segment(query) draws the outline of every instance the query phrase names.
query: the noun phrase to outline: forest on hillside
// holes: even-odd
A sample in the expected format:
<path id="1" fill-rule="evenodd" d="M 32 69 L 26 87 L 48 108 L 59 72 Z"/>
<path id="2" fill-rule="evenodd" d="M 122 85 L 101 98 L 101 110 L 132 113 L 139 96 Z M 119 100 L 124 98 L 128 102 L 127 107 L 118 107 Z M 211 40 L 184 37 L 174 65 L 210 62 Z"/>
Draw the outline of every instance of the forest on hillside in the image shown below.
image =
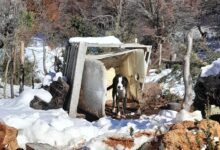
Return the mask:
<path id="1" fill-rule="evenodd" d="M 158 42 L 162 42 L 166 44 L 165 48 L 171 50 L 178 50 L 178 44 L 184 41 L 184 34 L 194 27 L 201 26 L 209 26 L 212 28 L 218 29 L 220 20 L 219 11 L 220 5 L 218 0 L 147 0 L 65 0 L 2 0 L 0 7 L 1 12 L 0 37 L 6 43 L 7 39 L 15 42 L 17 40 L 24 40 L 27 44 L 31 37 L 40 33 L 44 35 L 46 41 L 51 45 L 62 44 L 68 38 L 76 36 L 97 36 L 114 35 L 124 42 L 133 42 L 134 38 L 138 38 L 139 42 L 146 44 L 152 44 L 156 46 Z"/>
<path id="2" fill-rule="evenodd" d="M 12 62 L 17 62 L 18 67 L 20 63 L 19 58 L 15 59 L 14 56 L 18 56 L 19 50 L 21 46 L 21 41 L 24 42 L 24 47 L 28 45 L 32 37 L 39 37 L 43 39 L 46 45 L 52 47 L 65 46 L 69 38 L 78 36 L 89 37 L 114 35 L 123 42 L 133 42 L 136 37 L 139 43 L 149 45 L 153 45 L 152 62 L 152 66 L 158 63 L 159 45 L 162 45 L 162 58 L 168 60 L 173 54 L 177 54 L 177 59 L 182 60 L 185 54 L 187 45 L 186 35 L 191 30 L 195 30 L 198 34 L 194 36 L 196 43 L 194 44 L 193 53 L 198 53 L 202 55 L 205 49 L 206 55 L 206 62 L 210 63 L 219 56 L 219 52 L 214 54 L 212 52 L 220 47 L 218 41 L 219 37 L 220 15 L 220 2 L 216 0 L 130 0 L 45 0 L 1 0 L 0 3 L 0 37 L 1 41 L 0 44 L 3 48 L 0 53 L 2 58 L 0 63 L 1 69 L 1 77 L 6 71 L 10 72 Z"/>

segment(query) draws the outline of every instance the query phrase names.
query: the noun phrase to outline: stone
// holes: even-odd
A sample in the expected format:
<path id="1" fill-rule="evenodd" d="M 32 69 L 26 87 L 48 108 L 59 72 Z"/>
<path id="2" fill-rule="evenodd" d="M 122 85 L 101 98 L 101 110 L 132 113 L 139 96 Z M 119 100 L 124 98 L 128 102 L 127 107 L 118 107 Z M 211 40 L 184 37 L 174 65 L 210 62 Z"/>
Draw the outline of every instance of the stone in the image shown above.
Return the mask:
<path id="1" fill-rule="evenodd" d="M 189 149 L 198 150 L 202 149 L 205 146 L 207 146 L 207 143 L 210 142 L 214 149 L 219 147 L 219 140 L 215 141 L 216 138 L 217 140 L 219 136 L 220 138 L 220 126 L 218 122 L 211 120 L 202 119 L 204 120 L 197 122 L 189 121 L 185 121 L 178 123 L 175 124 L 171 126 L 169 131 L 162 136 L 161 143 L 162 143 L 160 147 L 163 147 L 164 150 L 174 150 L 178 149 L 187 150 Z"/>
<path id="2" fill-rule="evenodd" d="M 58 150 L 58 149 L 48 144 L 40 143 L 27 143 L 26 146 L 26 150 Z"/>
<path id="3" fill-rule="evenodd" d="M 69 85 L 61 78 L 59 78 L 58 81 L 56 81 L 52 82 L 50 86 L 45 87 L 45 90 L 47 90 L 51 93 L 52 97 L 51 101 L 48 103 L 39 98 L 40 97 L 35 96 L 33 100 L 30 103 L 30 107 L 34 108 L 35 109 L 39 109 L 43 110 L 54 109 L 63 108 L 64 103 L 69 89 Z"/>
<path id="4" fill-rule="evenodd" d="M 0 123 L 0 148 L 1 150 L 6 148 L 8 150 L 15 150 L 19 148 L 17 142 L 17 131 L 18 133 L 17 129 L 6 125 L 7 124 Z"/>
<path id="5" fill-rule="evenodd" d="M 194 101 L 193 106 L 195 110 L 199 110 L 202 112 L 202 116 L 205 117 L 206 117 L 206 111 L 207 107 L 212 105 L 219 106 L 220 106 L 220 74 L 219 74 L 215 76 L 201 77 L 202 76 L 198 77 L 198 78 L 194 88 L 195 93 L 195 97 Z"/>

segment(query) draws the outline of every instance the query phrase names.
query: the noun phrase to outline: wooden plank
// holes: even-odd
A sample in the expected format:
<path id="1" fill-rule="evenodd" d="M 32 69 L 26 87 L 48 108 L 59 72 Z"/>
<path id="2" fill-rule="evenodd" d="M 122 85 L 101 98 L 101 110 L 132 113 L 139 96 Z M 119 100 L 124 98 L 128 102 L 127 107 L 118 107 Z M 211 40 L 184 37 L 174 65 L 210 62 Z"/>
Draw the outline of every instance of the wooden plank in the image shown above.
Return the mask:
<path id="1" fill-rule="evenodd" d="M 40 143 L 27 143 L 26 146 L 26 150 L 59 150 L 57 149 L 56 148 L 51 146 L 52 145 Z"/>
<path id="2" fill-rule="evenodd" d="M 114 52 L 105 54 L 93 55 L 86 55 L 86 58 L 98 59 L 99 60 L 104 59 L 110 57 L 108 58 L 113 57 L 118 57 L 116 56 L 122 57 L 119 55 L 122 55 L 130 53 L 135 51 L 135 49 L 131 49 L 133 50 L 126 50 L 119 52 Z"/>
<path id="3" fill-rule="evenodd" d="M 152 46 L 151 46 L 147 47 L 146 57 L 145 55 L 146 58 L 147 56 L 147 61 L 145 58 L 146 62 L 146 68 L 147 66 L 146 70 L 147 72 L 150 61 L 151 52 Z"/>
<path id="4" fill-rule="evenodd" d="M 77 115 L 77 109 L 79 98 L 81 86 L 83 72 L 85 60 L 87 48 L 86 43 L 80 43 L 77 52 L 78 50 L 76 57 L 76 62 L 72 64 L 75 65 L 75 68 L 73 72 L 72 73 L 72 80 L 73 78 L 72 84 L 73 82 L 71 93 L 70 102 L 69 115 L 72 117 L 76 117 Z"/>
<path id="5" fill-rule="evenodd" d="M 87 43 L 87 47 L 103 47 L 114 48 L 118 48 L 116 47 L 121 48 L 127 49 L 130 48 L 135 49 L 139 48 L 143 49 L 147 49 L 153 46 L 148 45 L 144 45 L 136 43 L 119 44 L 101 44 L 91 43 Z"/>

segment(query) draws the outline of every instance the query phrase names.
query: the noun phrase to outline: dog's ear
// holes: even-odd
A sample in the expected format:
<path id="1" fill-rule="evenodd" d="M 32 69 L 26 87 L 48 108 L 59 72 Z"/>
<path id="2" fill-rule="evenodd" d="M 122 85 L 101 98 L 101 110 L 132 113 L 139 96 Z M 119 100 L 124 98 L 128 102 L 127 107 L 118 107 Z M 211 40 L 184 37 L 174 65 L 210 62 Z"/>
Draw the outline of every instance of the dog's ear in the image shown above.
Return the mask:
<path id="1" fill-rule="evenodd" d="M 113 86 L 116 86 L 118 83 L 118 75 L 116 75 L 113 79 Z"/>
<path id="2" fill-rule="evenodd" d="M 128 86 L 128 82 L 127 78 L 123 76 L 123 81 L 122 81 L 125 86 L 127 87 Z"/>

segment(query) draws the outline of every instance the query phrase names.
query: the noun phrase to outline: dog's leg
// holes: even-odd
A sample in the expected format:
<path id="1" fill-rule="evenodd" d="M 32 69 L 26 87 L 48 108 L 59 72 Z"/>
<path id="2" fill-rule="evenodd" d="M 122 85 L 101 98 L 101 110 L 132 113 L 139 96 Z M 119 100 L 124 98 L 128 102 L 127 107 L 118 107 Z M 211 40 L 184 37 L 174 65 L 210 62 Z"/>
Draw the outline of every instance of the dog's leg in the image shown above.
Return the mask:
<path id="1" fill-rule="evenodd" d="M 116 96 L 116 102 L 117 112 L 117 116 L 120 117 L 121 115 L 119 105 L 119 97 Z"/>
<path id="2" fill-rule="evenodd" d="M 127 99 L 127 93 L 126 93 L 124 98 L 123 99 L 123 115 L 126 115 L 126 111 Z"/>
<path id="3" fill-rule="evenodd" d="M 112 92 L 112 97 L 113 101 L 112 108 L 112 112 L 115 113 L 116 111 L 115 107 L 116 95 L 115 96 L 114 92 Z"/>

